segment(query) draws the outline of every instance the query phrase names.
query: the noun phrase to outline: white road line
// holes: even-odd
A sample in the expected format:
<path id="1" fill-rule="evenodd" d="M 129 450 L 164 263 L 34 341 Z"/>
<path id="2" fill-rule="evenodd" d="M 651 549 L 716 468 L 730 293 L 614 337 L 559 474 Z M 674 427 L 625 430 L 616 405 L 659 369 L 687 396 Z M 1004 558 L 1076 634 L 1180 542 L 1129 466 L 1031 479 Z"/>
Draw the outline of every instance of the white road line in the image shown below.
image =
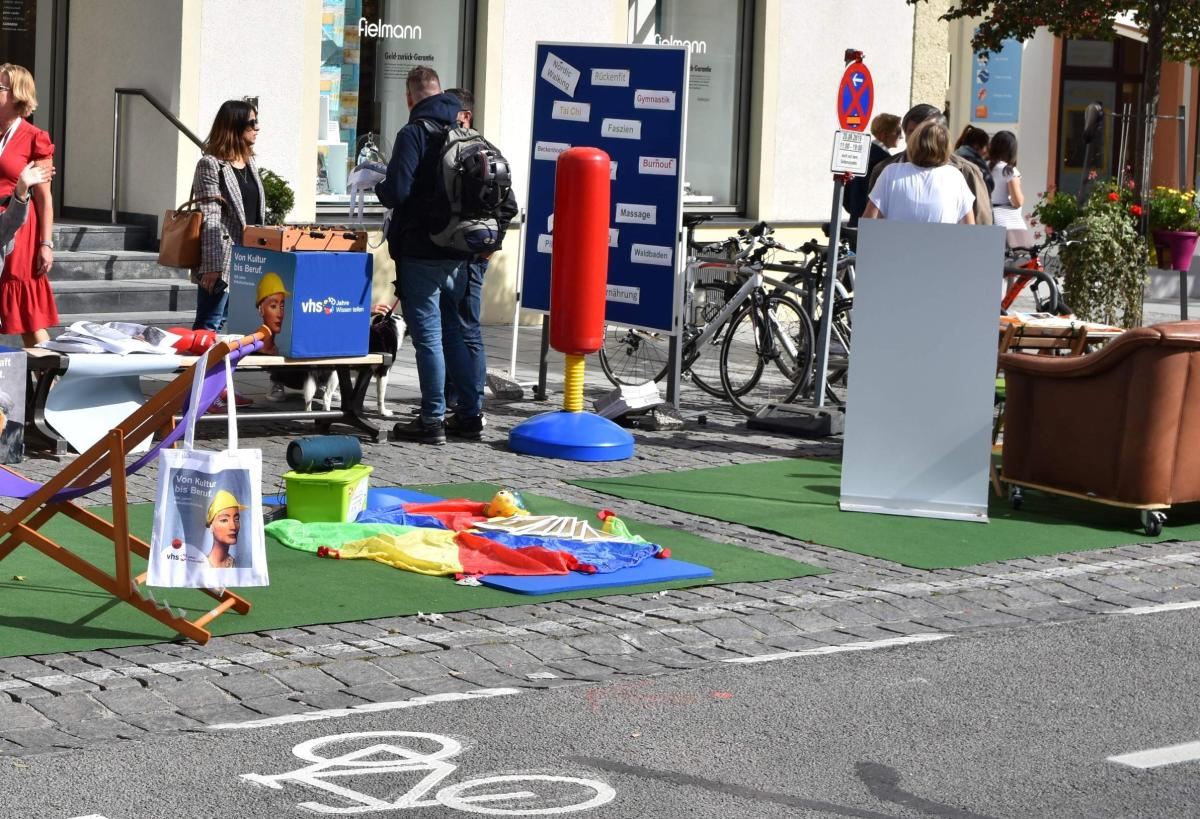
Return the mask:
<path id="1" fill-rule="evenodd" d="M 486 688 L 460 693 L 445 693 L 419 696 L 408 700 L 364 704 L 338 709 L 329 709 L 310 711 L 236 723 L 226 723 L 209 726 L 209 730 L 244 730 L 324 720 L 359 714 L 406 709 L 426 705 L 516 695 L 523 693 L 522 689 L 512 688 Z"/>
<path id="2" fill-rule="evenodd" d="M 909 635 L 873 641 L 854 642 L 840 645 L 828 646 L 789 652 L 726 659 L 721 662 L 736 664 L 749 664 L 812 656 L 871 650 L 903 645 L 936 641 L 948 638 L 953 635 L 937 633 L 918 633 Z"/>
<path id="3" fill-rule="evenodd" d="M 1200 760 L 1200 741 L 1187 743 L 1108 757 L 1107 761 L 1142 769 L 1147 769 L 1185 762 Z"/>
<path id="4" fill-rule="evenodd" d="M 1179 602 L 1111 610 L 1105 613 L 1112 615 L 1140 615 L 1200 608 L 1200 600 L 1192 601 Z"/>

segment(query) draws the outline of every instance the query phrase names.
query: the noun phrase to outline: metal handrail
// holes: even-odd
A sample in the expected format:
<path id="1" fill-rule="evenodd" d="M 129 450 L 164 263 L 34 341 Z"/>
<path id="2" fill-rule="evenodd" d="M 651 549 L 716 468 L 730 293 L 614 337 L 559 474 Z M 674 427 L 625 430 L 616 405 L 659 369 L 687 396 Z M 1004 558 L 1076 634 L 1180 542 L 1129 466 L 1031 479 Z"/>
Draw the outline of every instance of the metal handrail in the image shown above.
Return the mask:
<path id="1" fill-rule="evenodd" d="M 203 147 L 203 141 L 186 126 L 156 98 L 144 88 L 115 88 L 114 93 L 113 152 L 112 165 L 111 194 L 111 208 L 110 215 L 111 223 L 116 224 L 118 216 L 118 182 L 120 166 L 119 148 L 121 132 L 120 99 L 122 95 L 140 96 L 149 103 L 181 132 L 199 147 Z"/>

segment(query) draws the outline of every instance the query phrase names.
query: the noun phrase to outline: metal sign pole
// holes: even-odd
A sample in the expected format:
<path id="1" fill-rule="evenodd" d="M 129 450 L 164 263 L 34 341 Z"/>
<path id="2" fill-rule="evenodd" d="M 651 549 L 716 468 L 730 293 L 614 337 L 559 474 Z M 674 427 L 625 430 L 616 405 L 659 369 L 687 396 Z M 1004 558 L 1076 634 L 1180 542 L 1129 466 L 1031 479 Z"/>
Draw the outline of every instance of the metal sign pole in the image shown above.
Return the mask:
<path id="1" fill-rule="evenodd" d="M 813 385 L 813 408 L 820 409 L 824 407 L 826 390 L 831 329 L 835 297 L 835 285 L 840 237 L 841 219 L 845 181 L 844 175 L 836 175 L 834 179 L 833 201 L 832 205 L 828 254 L 825 275 L 822 283 L 823 293 L 820 323 L 817 335 L 816 364 Z"/>

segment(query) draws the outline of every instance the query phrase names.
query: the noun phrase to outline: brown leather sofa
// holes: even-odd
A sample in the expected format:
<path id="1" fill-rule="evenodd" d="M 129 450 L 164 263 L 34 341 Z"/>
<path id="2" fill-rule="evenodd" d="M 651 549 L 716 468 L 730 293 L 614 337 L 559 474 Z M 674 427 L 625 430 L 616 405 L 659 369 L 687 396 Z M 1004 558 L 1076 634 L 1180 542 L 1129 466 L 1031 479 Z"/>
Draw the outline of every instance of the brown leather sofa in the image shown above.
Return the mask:
<path id="1" fill-rule="evenodd" d="M 1178 503 L 1200 500 L 1200 321 L 1167 323 L 1128 331 L 1096 353 L 1079 357 L 1054 357 L 1005 353 L 999 360 L 1007 382 L 1001 481 L 1013 485 L 1010 496 L 1016 509 L 1020 505 L 1022 485 L 1142 510 L 1142 521 L 1148 534 L 1159 534 L 1165 515 L 1157 511 Z"/>

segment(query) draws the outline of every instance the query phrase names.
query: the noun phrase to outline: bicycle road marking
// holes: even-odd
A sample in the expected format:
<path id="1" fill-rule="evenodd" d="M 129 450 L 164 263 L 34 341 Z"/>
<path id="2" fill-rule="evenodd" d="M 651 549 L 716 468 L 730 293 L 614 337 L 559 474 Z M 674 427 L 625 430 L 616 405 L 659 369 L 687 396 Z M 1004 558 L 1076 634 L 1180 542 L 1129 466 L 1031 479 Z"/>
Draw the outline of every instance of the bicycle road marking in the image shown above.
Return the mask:
<path id="1" fill-rule="evenodd" d="M 832 646 L 825 646 L 809 649 L 754 656 L 723 659 L 721 662 L 735 664 L 749 664 L 812 656 L 879 649 L 903 645 L 937 641 L 951 637 L 953 635 L 938 633 L 920 633 L 873 641 L 861 641 Z"/>
<path id="2" fill-rule="evenodd" d="M 1192 742 L 1107 757 L 1106 761 L 1141 769 L 1149 769 L 1186 762 L 1190 762 L 1200 760 L 1200 742 Z"/>
<path id="3" fill-rule="evenodd" d="M 437 790 L 433 799 L 422 799 L 459 768 L 448 760 L 463 751 L 462 743 L 454 738 L 432 733 L 397 731 L 378 731 L 336 734 L 307 740 L 292 747 L 292 756 L 312 764 L 286 773 L 269 775 L 250 773 L 242 774 L 241 778 L 279 791 L 289 782 L 333 794 L 351 804 L 337 807 L 313 801 L 299 803 L 296 807 L 324 814 L 366 813 L 401 809 L 439 806 L 470 813 L 513 816 L 558 814 L 586 810 L 606 804 L 615 798 L 616 791 L 605 782 L 577 777 L 534 773 L 496 775 L 460 781 Z M 423 774 L 417 783 L 392 802 L 329 780 L 387 774 Z M 540 807 L 529 802 L 540 797 L 532 790 L 497 791 L 494 786 L 501 784 L 519 785 L 534 782 L 579 786 L 591 793 L 584 800 L 569 804 L 557 804 L 565 799 L 558 793 L 550 797 L 556 803 Z M 342 745 L 352 748 L 337 756 L 323 756 L 323 748 Z M 518 807 L 502 807 L 495 803 L 518 801 Z M 485 791 L 476 795 L 465 795 L 466 791 L 481 788 Z M 411 747 L 428 745 L 436 746 L 428 751 Z"/>
<path id="4" fill-rule="evenodd" d="M 210 731 L 227 730 L 245 730 L 338 718 L 351 715 L 405 709 L 426 705 L 517 695 L 525 693 L 522 689 L 512 688 L 485 688 L 464 692 L 451 692 L 419 696 L 406 700 L 362 704 L 345 708 L 317 710 L 241 722 L 216 724 L 208 727 Z"/>

